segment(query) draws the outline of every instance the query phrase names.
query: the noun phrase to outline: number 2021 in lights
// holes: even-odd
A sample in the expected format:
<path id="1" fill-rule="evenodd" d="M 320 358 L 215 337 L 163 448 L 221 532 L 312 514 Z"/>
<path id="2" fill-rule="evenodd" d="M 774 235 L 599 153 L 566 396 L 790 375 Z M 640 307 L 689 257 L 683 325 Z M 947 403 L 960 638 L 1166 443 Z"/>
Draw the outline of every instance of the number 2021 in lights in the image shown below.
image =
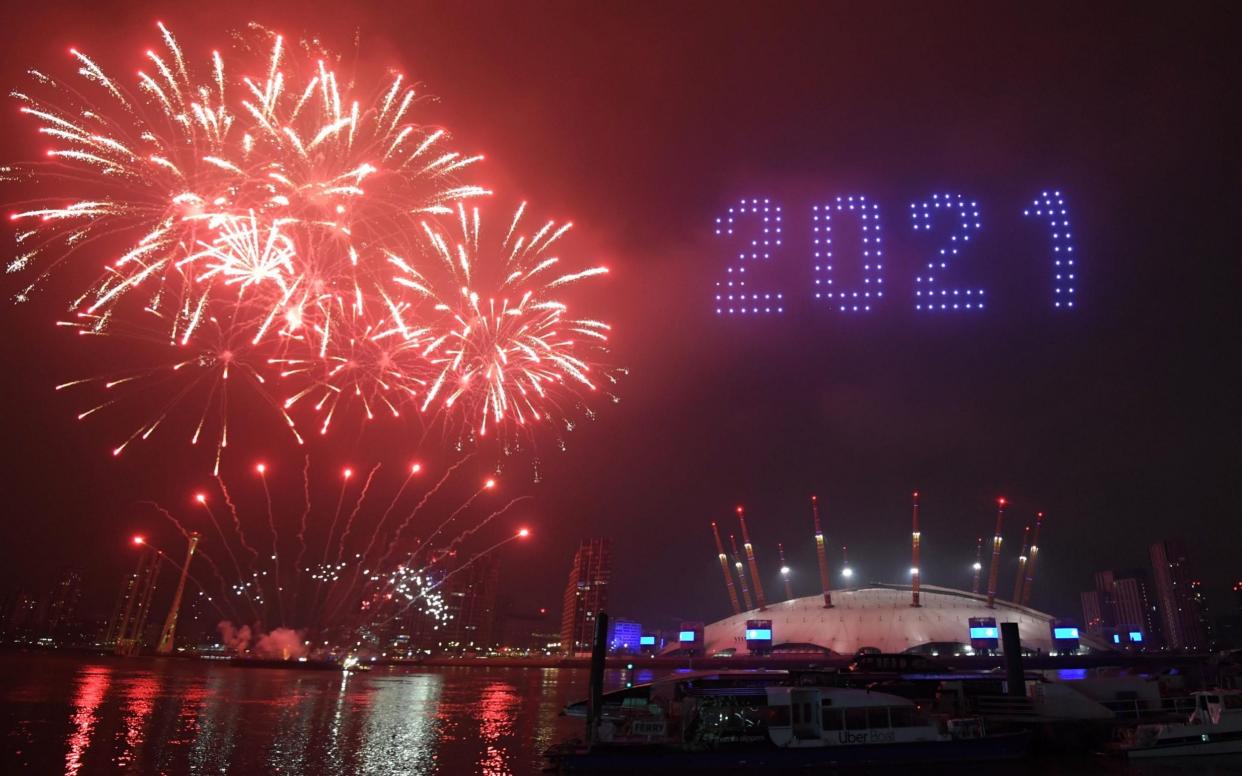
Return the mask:
<path id="1" fill-rule="evenodd" d="M 811 241 L 814 298 L 843 313 L 868 312 L 885 298 L 884 251 L 879 204 L 862 195 L 843 195 L 811 206 Z M 982 226 L 978 204 L 962 194 L 934 193 L 929 198 L 909 204 L 913 232 L 940 236 L 923 271 L 915 278 L 914 303 L 916 311 L 983 311 L 986 306 L 986 289 L 972 285 L 953 284 L 946 278 Z M 782 247 L 783 217 L 781 205 L 764 198 L 743 198 L 715 221 L 715 235 L 732 239 L 744 220 L 754 223 L 753 237 L 744 238 L 735 262 L 726 267 L 726 277 L 716 283 L 715 312 L 721 315 L 759 315 L 784 313 L 787 301 L 784 292 L 751 285 L 747 269 L 773 260 L 773 255 Z M 1076 259 L 1065 199 L 1060 191 L 1043 191 L 1022 211 L 1025 217 L 1037 219 L 1047 226 L 1051 235 L 1052 303 L 1055 308 L 1075 308 Z M 833 240 L 833 227 L 848 219 L 854 223 L 860 236 L 857 259 L 863 272 L 853 286 L 843 285 L 833 272 L 843 259 Z"/>

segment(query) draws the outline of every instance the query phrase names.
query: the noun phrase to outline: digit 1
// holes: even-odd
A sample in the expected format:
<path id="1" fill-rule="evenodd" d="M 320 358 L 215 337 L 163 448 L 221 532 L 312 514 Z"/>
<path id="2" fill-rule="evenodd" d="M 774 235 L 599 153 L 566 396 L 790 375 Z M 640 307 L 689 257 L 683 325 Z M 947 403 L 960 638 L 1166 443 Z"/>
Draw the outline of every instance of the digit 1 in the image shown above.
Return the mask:
<path id="1" fill-rule="evenodd" d="M 1060 191 L 1042 191 L 1029 208 L 1023 211 L 1024 217 L 1033 215 L 1047 221 L 1050 226 L 1054 279 L 1053 305 L 1058 308 L 1075 308 L 1075 292 L 1076 268 L 1075 255 L 1065 201 Z"/>
<path id="2" fill-rule="evenodd" d="M 977 288 L 951 288 L 937 282 L 948 269 L 950 258 L 956 258 L 971 238 L 971 234 L 981 228 L 977 203 L 965 200 L 961 194 L 933 194 L 930 200 L 910 204 L 914 231 L 931 231 L 933 211 L 958 221 L 952 227 L 948 243 L 938 249 L 929 262 L 927 274 L 916 278 L 916 310 L 982 310 L 984 290 Z"/>
<path id="3" fill-rule="evenodd" d="M 868 202 L 864 195 L 835 197 L 835 203 L 813 206 L 813 242 L 815 298 L 828 300 L 842 312 L 870 311 L 873 300 L 877 302 L 883 296 L 882 255 L 878 204 Z M 844 287 L 835 283 L 833 278 L 834 264 L 832 237 L 832 223 L 835 213 L 844 215 L 847 211 L 859 217 L 862 237 L 862 255 L 863 277 L 861 287 Z"/>
<path id="4" fill-rule="evenodd" d="M 771 260 L 773 250 L 781 246 L 781 207 L 768 199 L 742 198 L 738 205 L 728 208 L 726 216 L 716 218 L 715 234 L 731 238 L 740 228 L 736 222 L 745 217 L 751 219 L 756 227 L 754 235 L 737 255 L 737 264 L 726 267 L 726 279 L 716 282 L 715 309 L 717 314 L 744 315 L 783 313 L 783 293 L 769 290 L 758 290 L 750 286 L 747 265 Z"/>

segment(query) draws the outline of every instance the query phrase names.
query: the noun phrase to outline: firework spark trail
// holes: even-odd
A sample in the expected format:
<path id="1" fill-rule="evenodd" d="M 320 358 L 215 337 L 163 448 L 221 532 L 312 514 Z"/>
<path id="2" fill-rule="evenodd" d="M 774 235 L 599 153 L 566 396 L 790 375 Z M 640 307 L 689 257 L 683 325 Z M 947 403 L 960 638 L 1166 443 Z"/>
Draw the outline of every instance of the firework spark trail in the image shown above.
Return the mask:
<path id="1" fill-rule="evenodd" d="M 296 576 L 293 588 L 293 600 L 291 606 L 294 613 L 298 613 L 298 605 L 302 578 L 300 573 L 302 560 L 307 549 L 306 536 L 308 518 L 312 508 L 312 504 L 310 492 L 310 479 L 309 475 L 310 461 L 309 454 L 305 456 L 303 472 L 303 493 L 305 501 L 305 506 L 300 519 L 300 525 L 297 535 L 299 550 L 294 562 L 293 572 Z"/>
<path id="2" fill-rule="evenodd" d="M 327 560 L 330 553 L 332 542 L 342 511 L 345 494 L 353 475 L 353 468 L 346 468 L 343 472 L 342 484 L 338 497 L 333 517 L 324 545 L 323 553 L 316 576 L 316 586 L 310 601 L 312 612 L 319 612 L 322 618 L 320 603 L 325 576 L 324 569 L 328 567 Z"/>
<path id="3" fill-rule="evenodd" d="M 248 543 L 236 506 L 233 501 L 223 478 L 217 474 L 216 477 L 236 530 L 238 534 L 239 543 L 251 556 L 251 576 L 255 573 L 254 563 L 258 560 L 258 550 Z"/>
<path id="4" fill-rule="evenodd" d="M 196 555 L 203 557 L 210 567 L 221 588 L 222 600 L 228 603 L 233 612 L 232 619 L 242 619 L 233 603 L 233 599 L 228 593 L 229 587 L 217 564 L 204 549 L 196 550 Z M 137 503 L 148 505 L 173 524 L 183 537 L 188 541 L 190 537 L 190 533 L 179 520 L 160 504 L 152 500 L 144 500 Z M 222 616 L 226 616 L 219 607 L 208 595 L 208 599 Z M 206 589 L 200 582 L 199 586 L 206 596 Z"/>
<path id="5" fill-rule="evenodd" d="M 413 597 L 402 607 L 394 612 L 385 620 L 381 621 L 379 625 L 386 625 L 404 614 L 419 601 L 433 594 L 453 577 L 501 547 L 523 536 L 519 531 L 497 542 L 474 555 L 461 565 L 447 573 L 444 577 L 437 582 L 422 589 L 419 594 Z M 423 575 L 426 571 L 426 567 L 418 572 Z M 507 508 L 520 499 L 515 499 Z"/>
<path id="6" fill-rule="evenodd" d="M 249 605 L 256 620 L 261 619 L 252 597 L 249 594 L 244 575 L 241 570 L 240 565 L 221 527 L 203 494 L 199 494 L 196 499 L 206 512 L 217 532 L 224 547 L 234 566 L 239 583 L 238 587 L 244 592 L 244 598 Z"/>
<path id="7" fill-rule="evenodd" d="M 347 520 L 340 537 L 336 559 L 338 563 L 343 559 L 347 538 L 367 496 L 376 473 L 381 468 L 381 464 L 377 463 L 368 474 L 355 505 Z"/>
<path id="8" fill-rule="evenodd" d="M 458 468 L 466 463 L 473 456 L 467 455 L 456 462 L 446 470 L 444 474 L 431 489 L 429 489 L 415 506 L 406 516 L 403 521 L 394 532 L 390 541 L 388 549 L 373 566 L 381 568 L 386 564 L 398 545 L 401 536 L 428 501 L 436 494 Z"/>
<path id="9" fill-rule="evenodd" d="M 487 525 L 494 519 L 502 515 L 516 504 L 530 499 L 530 496 L 520 496 L 514 498 L 498 510 L 494 511 L 473 526 L 460 533 L 442 549 L 436 559 L 432 561 L 430 565 L 445 557 L 451 553 L 453 549 L 466 539 L 476 533 Z"/>
<path id="10" fill-rule="evenodd" d="M 352 469 L 346 468 L 343 473 L 342 483 L 337 501 L 333 519 L 329 527 L 329 531 L 324 546 L 324 550 L 320 565 L 326 565 L 332 542 L 342 512 L 343 502 L 349 483 L 352 479 L 353 473 Z"/>
<path id="11" fill-rule="evenodd" d="M 340 596 L 337 605 L 333 610 L 332 615 L 349 599 L 358 583 L 363 572 L 363 568 L 382 532 L 384 525 L 415 475 L 421 471 L 421 465 L 414 464 L 371 533 L 369 541 L 359 558 L 359 562 L 355 566 L 354 574 L 349 584 Z M 331 614 L 328 619 L 332 619 Z"/>
<path id="12" fill-rule="evenodd" d="M 478 497 L 494 486 L 494 480 L 489 479 L 462 504 L 447 517 L 430 535 L 420 542 L 410 554 L 411 558 L 415 557 L 425 548 L 429 547 L 434 538 L 457 517 L 468 509 Z"/>
<path id="13" fill-rule="evenodd" d="M 335 565 L 340 566 L 344 557 L 346 541 L 355 520 L 361 510 L 371 486 L 375 474 L 382 467 L 378 462 L 371 470 L 365 480 L 355 505 L 346 521 L 339 540 Z M 338 586 L 339 576 L 335 576 L 326 590 L 323 607 L 328 607 Z M 364 561 L 363 557 L 358 555 L 355 573 Z M 351 583 L 348 588 L 353 588 Z"/>
<path id="14" fill-rule="evenodd" d="M 266 464 L 259 464 L 257 468 L 260 478 L 265 499 L 266 511 L 272 546 L 272 559 L 276 583 L 277 601 L 281 624 L 286 623 L 283 591 L 284 581 L 281 571 L 279 558 L 280 554 L 279 539 L 275 523 L 273 505 L 270 491 L 266 477 Z"/>

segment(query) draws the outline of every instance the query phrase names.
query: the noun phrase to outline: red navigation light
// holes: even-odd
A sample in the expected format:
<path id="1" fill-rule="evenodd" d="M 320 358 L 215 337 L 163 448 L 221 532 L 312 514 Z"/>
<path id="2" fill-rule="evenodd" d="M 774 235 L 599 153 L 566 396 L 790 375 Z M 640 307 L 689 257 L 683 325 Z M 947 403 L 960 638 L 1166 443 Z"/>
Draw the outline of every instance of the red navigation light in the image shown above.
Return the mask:
<path id="1" fill-rule="evenodd" d="M 348 480 L 353 475 L 352 469 L 347 467 L 343 471 L 343 477 Z"/>
<path id="2" fill-rule="evenodd" d="M 206 496 L 202 493 L 197 493 L 194 498 L 197 502 L 201 504 L 205 504 L 206 500 Z"/>
<path id="3" fill-rule="evenodd" d="M 490 489 L 494 488 L 496 483 L 494 479 L 489 479 L 485 480 L 484 487 L 486 489 Z"/>
<path id="4" fill-rule="evenodd" d="M 998 503 L 1000 506 L 1004 506 L 1007 504 L 1007 500 L 1003 497 L 999 497 L 1001 498 L 998 498 Z"/>
<path id="5" fill-rule="evenodd" d="M 516 535 L 520 538 L 527 538 L 530 534 L 530 530 L 527 528 L 520 528 Z"/>
<path id="6" fill-rule="evenodd" d="M 420 472 L 422 467 L 420 463 L 414 463 L 411 467 L 412 474 L 416 474 Z"/>
<path id="7" fill-rule="evenodd" d="M 145 538 L 140 535 L 135 535 L 132 540 L 134 545 L 141 545 L 145 544 Z"/>
<path id="8" fill-rule="evenodd" d="M 261 475 L 265 474 L 266 468 L 265 463 L 260 463 L 256 465 L 256 471 Z"/>

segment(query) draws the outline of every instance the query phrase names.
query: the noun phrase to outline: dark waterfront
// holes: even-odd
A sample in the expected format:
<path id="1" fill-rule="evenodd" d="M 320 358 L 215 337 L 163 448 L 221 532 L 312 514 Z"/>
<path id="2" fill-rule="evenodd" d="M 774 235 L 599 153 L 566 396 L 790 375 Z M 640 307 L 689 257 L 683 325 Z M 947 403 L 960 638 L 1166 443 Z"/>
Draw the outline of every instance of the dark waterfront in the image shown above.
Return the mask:
<path id="1" fill-rule="evenodd" d="M 237 668 L 205 661 L 100 658 L 11 654 L 0 656 L 0 727 L 3 731 L 0 772 L 44 774 L 141 773 L 180 774 L 494 774 L 539 772 L 545 748 L 582 727 L 580 722 L 557 716 L 567 699 L 578 699 L 586 691 L 586 672 L 561 669 L 380 669 L 364 673 Z"/>
<path id="2" fill-rule="evenodd" d="M 579 669 L 493 668 L 397 668 L 345 675 L 333 671 L 244 669 L 209 661 L 134 659 L 42 654 L 0 655 L 0 773 L 63 774 L 537 774 L 544 766 L 542 752 L 553 743 L 581 732 L 581 721 L 558 716 L 565 703 L 585 696 L 588 672 Z M 1195 759 L 1131 768 L 1116 760 L 1078 757 L 1037 759 L 989 766 L 1007 774 L 1088 773 L 1129 774 L 1242 773 L 1242 761 Z M 610 670 L 605 683 L 611 688 L 621 681 L 620 672 Z M 939 773 L 957 773 L 963 765 L 937 769 Z"/>

